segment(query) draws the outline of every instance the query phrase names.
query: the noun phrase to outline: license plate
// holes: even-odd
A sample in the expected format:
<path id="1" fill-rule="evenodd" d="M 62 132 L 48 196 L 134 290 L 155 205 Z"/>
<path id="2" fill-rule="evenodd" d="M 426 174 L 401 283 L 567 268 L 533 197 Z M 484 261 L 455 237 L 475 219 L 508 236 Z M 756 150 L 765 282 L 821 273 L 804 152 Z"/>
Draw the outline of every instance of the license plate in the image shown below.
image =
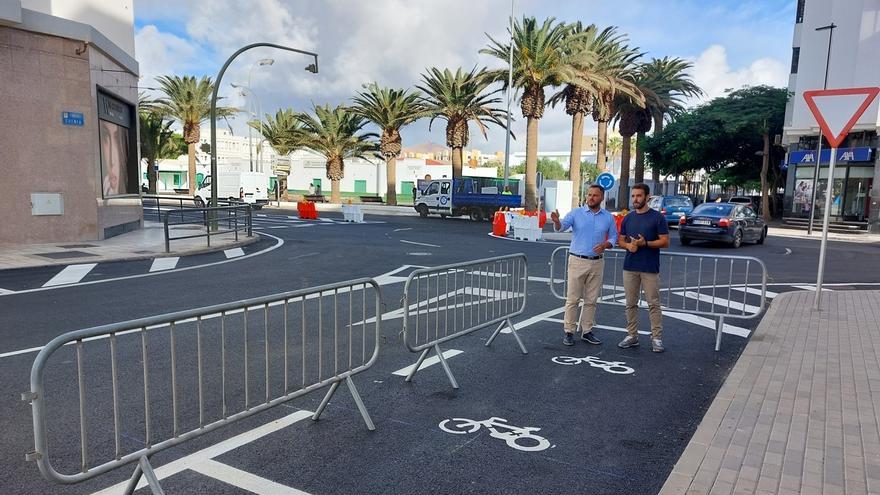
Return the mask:
<path id="1" fill-rule="evenodd" d="M 711 221 L 710 220 L 702 219 L 697 219 L 693 220 L 693 222 L 694 225 L 711 225 Z"/>

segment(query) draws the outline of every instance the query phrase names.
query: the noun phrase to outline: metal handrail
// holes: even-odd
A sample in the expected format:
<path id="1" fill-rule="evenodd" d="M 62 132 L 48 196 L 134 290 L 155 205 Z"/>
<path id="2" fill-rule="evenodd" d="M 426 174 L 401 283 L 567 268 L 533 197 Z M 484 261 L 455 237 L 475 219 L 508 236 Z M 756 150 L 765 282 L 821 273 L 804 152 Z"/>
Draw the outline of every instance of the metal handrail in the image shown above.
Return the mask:
<path id="1" fill-rule="evenodd" d="M 27 459 L 35 461 L 45 479 L 64 484 L 78 483 L 132 462 L 139 462 L 129 487 L 133 491 L 141 474 L 146 475 L 155 494 L 162 491 L 154 485 L 149 456 L 325 386 L 331 387 L 313 416 L 316 421 L 341 382 L 345 381 L 368 428 L 376 429 L 350 377 L 370 368 L 378 358 L 382 316 L 381 288 L 372 278 L 361 278 L 344 282 L 95 327 L 66 333 L 50 341 L 38 354 L 31 369 L 29 392 L 22 394 L 22 398 L 32 404 L 35 450 L 27 455 Z M 68 345 L 74 345 L 76 354 L 75 373 L 80 401 L 78 407 L 82 461 L 80 473 L 62 474 L 52 466 L 49 447 L 46 387 L 44 381 L 47 364 L 54 353 Z M 153 438 L 157 433 L 151 427 L 151 378 L 158 372 L 149 365 L 151 355 L 147 335 L 166 330 L 170 334 L 171 382 L 174 433 L 165 438 Z M 182 432 L 178 428 L 181 413 L 178 409 L 178 372 L 175 360 L 183 359 L 177 343 L 181 337 L 176 332 L 176 325 L 191 323 L 196 324 L 198 383 L 198 427 Z M 202 378 L 204 371 L 202 343 L 203 323 L 209 318 L 220 318 L 220 338 L 222 353 L 222 418 L 212 421 L 205 421 Z M 144 434 L 145 447 L 124 454 L 120 446 L 120 395 L 141 397 L 139 387 L 119 387 L 119 377 L 137 367 L 136 373 L 143 373 Z M 112 422 L 116 448 L 112 459 L 93 465 L 90 460 L 95 444 L 88 439 L 86 396 L 96 402 L 112 400 L 113 416 L 108 422 Z M 251 398 L 247 377 L 249 354 L 256 354 L 248 349 L 248 312 L 264 310 L 265 334 L 264 348 L 257 355 L 265 353 L 265 398 L 258 401 Z M 87 393 L 85 376 L 86 344 L 106 338 L 109 342 L 112 396 Z M 269 307 L 282 306 L 284 318 L 284 391 L 270 396 Z M 291 392 L 288 381 L 288 360 L 288 339 L 297 338 L 288 328 L 288 311 L 293 313 L 301 307 L 303 344 L 302 356 L 303 378 L 302 388 Z M 240 357 L 245 361 L 244 408 L 237 412 L 230 412 L 227 403 L 241 398 L 228 397 L 227 362 Z M 228 351 L 226 342 L 232 330 L 227 322 L 229 315 L 243 313 L 244 353 Z M 348 316 L 348 332 L 340 331 L 339 296 L 348 293 L 348 315 L 342 314 L 343 327 Z M 118 359 L 123 335 L 132 350 L 141 359 L 131 361 Z M 307 341 L 311 352 L 317 347 L 317 358 L 306 352 L 307 324 L 317 326 L 317 342 Z M 322 342 L 324 351 L 333 351 L 334 372 L 325 378 Z M 332 299 L 333 318 L 321 316 L 307 323 L 306 308 L 317 309 L 319 315 L 332 309 L 328 299 Z M 367 319 L 367 288 L 374 292 L 373 318 Z M 347 337 L 350 343 L 348 355 L 340 359 L 339 340 Z M 307 361 L 311 371 L 317 364 L 317 376 L 307 382 Z M 362 348 L 359 363 L 351 355 L 356 343 Z M 374 337 L 367 341 L 367 325 L 373 327 Z M 362 303 L 361 315 L 353 311 L 356 301 Z M 366 352 L 368 342 L 373 348 L 368 360 Z M 355 292 L 363 292 L 360 298 L 355 298 Z M 359 336 L 353 330 L 361 326 Z M 95 353 L 89 352 L 89 359 L 94 359 Z"/>
<path id="2" fill-rule="evenodd" d="M 716 350 L 720 350 L 721 335 L 725 318 L 748 320 L 761 316 L 766 306 L 767 268 L 763 261 L 755 257 L 660 251 L 661 272 L 666 271 L 667 285 L 659 290 L 665 294 L 666 303 L 661 293 L 661 308 L 670 311 L 718 319 L 716 331 Z M 627 251 L 619 249 L 605 250 L 606 271 L 609 263 L 612 281 L 609 294 L 607 285 L 601 289 L 597 304 L 625 306 L 620 300 L 625 297 L 624 288 L 618 284 L 618 276 L 622 284 L 622 263 Z M 550 257 L 550 292 L 559 299 L 565 300 L 566 296 L 568 257 L 569 246 L 555 248 Z M 672 274 L 677 261 L 683 282 L 681 286 L 672 287 Z M 727 304 L 725 311 L 714 310 L 724 293 L 719 287 L 728 289 L 725 300 L 736 304 Z M 746 303 L 749 294 L 761 296 L 758 307 Z M 760 284 L 750 278 L 752 264 L 756 266 L 756 273 L 760 273 Z M 733 289 L 743 291 L 742 302 L 732 300 Z M 562 276 L 557 276 L 558 267 L 557 258 L 564 256 Z M 681 297 L 681 306 L 672 304 L 672 296 Z M 559 285 L 563 286 L 561 292 L 556 289 Z M 607 284 L 607 275 L 602 283 Z"/>
<path id="3" fill-rule="evenodd" d="M 208 248 L 211 244 L 211 236 L 234 233 L 236 242 L 239 240 L 239 232 L 245 230 L 247 237 L 252 237 L 252 210 L 250 205 L 194 208 L 188 208 L 175 211 L 166 211 L 163 220 L 163 226 L 165 237 L 165 251 L 170 253 L 170 244 L 171 240 L 177 240 L 201 237 L 206 237 Z M 176 236 L 171 237 L 170 226 L 197 224 L 205 226 L 205 231 L 197 234 Z M 198 222 L 186 219 L 185 213 L 201 213 L 201 217 Z M 227 214 L 226 219 L 227 229 L 220 229 L 223 219 L 218 218 L 218 214 Z M 175 223 L 171 223 L 171 215 L 179 215 L 180 221 Z M 243 222 L 239 223 L 239 215 L 243 211 L 246 215 Z"/>
<path id="4" fill-rule="evenodd" d="M 505 326 L 509 328 L 523 353 L 528 354 L 510 319 L 524 312 L 527 296 L 528 266 L 526 256 L 520 253 L 415 270 L 408 276 L 404 287 L 403 310 L 403 344 L 411 352 L 421 352 L 420 356 L 405 380 L 410 381 L 432 348 L 436 353 L 453 387 L 459 387 L 446 362 L 439 345 L 448 341 L 497 324 L 499 325 L 484 345 L 489 346 Z M 425 324 L 420 329 L 420 322 L 424 316 Z M 486 299 L 479 300 L 485 293 Z M 425 339 L 420 338 L 423 330 Z M 452 315 L 450 332 L 450 311 Z"/>

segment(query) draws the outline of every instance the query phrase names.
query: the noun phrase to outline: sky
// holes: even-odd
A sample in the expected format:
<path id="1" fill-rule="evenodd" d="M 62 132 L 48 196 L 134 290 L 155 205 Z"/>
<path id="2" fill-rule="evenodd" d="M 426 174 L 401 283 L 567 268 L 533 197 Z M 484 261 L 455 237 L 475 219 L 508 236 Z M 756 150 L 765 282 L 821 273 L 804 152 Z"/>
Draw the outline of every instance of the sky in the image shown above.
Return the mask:
<path id="1" fill-rule="evenodd" d="M 488 34 L 497 39 L 505 38 L 511 10 L 510 0 L 213 0 L 208 2 L 185 0 L 135 0 L 136 57 L 140 64 L 141 88 L 154 88 L 157 75 L 216 75 L 226 58 L 243 45 L 258 42 L 271 42 L 319 54 L 319 74 L 304 71 L 311 57 L 260 47 L 238 56 L 222 79 L 220 93 L 227 105 L 245 108 L 258 99 L 264 115 L 285 107 L 304 112 L 314 105 L 350 103 L 350 99 L 364 84 L 375 81 L 384 86 L 414 88 L 427 68 L 506 67 L 505 62 L 477 53 L 488 44 Z M 781 87 L 787 86 L 796 0 L 625 0 L 514 0 L 514 16 L 555 17 L 558 21 L 614 26 L 645 54 L 644 58 L 680 57 L 694 63 L 690 74 L 707 95 L 688 104 L 696 105 L 741 86 L 765 84 Z M 564 151 L 570 148 L 571 118 L 560 107 L 547 109 L 539 125 L 539 151 Z M 404 147 L 431 141 L 445 145 L 444 121 L 437 121 L 430 130 L 425 120 L 403 129 Z M 504 149 L 504 131 L 492 127 L 486 140 L 472 124 L 470 146 L 489 154 Z M 512 152 L 525 150 L 525 122 L 514 99 L 512 129 L 518 139 L 510 143 Z M 229 83 L 248 84 L 257 99 L 247 100 Z M 231 122 L 235 134 L 245 133 L 246 113 Z M 273 66 L 254 66 L 255 61 L 265 58 L 275 59 Z M 587 118 L 585 134 L 595 134 L 597 125 Z"/>

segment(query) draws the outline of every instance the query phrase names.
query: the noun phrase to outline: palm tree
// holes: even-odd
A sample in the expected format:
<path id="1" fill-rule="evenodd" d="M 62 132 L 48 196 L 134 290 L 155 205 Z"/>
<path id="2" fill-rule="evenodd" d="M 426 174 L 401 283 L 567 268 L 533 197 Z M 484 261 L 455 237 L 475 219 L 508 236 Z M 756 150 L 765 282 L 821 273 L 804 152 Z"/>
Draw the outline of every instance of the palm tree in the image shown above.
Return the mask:
<path id="1" fill-rule="evenodd" d="M 486 71 L 473 68 L 468 73 L 459 68 L 453 73 L 448 69 L 441 70 L 431 67 L 422 77 L 422 84 L 416 87 L 423 93 L 422 102 L 426 113 L 430 115 L 429 130 L 435 119 L 446 120 L 446 143 L 452 150 L 453 179 L 462 177 L 463 149 L 469 143 L 469 122 L 474 121 L 483 135 L 487 139 L 487 124 L 493 123 L 505 129 L 504 118 L 506 114 L 505 110 L 492 106 L 501 102 L 500 98 L 492 96 L 501 90 L 486 93 L 486 89 L 491 83 L 486 77 Z"/>
<path id="2" fill-rule="evenodd" d="M 213 85 L 210 77 L 202 76 L 199 80 L 192 76 L 158 76 L 156 80 L 165 96 L 157 101 L 157 106 L 163 114 L 176 120 L 182 126 L 184 142 L 188 145 L 189 164 L 188 169 L 188 182 L 190 194 L 194 194 L 196 185 L 195 146 L 200 140 L 200 124 L 210 117 L 210 108 Z M 218 107 L 217 112 L 218 118 L 233 115 L 235 110 L 230 108 Z"/>
<path id="3" fill-rule="evenodd" d="M 376 143 L 370 140 L 379 137 L 373 133 L 365 133 L 359 134 L 367 123 L 366 119 L 342 105 L 332 108 L 328 105 L 323 106 L 315 105 L 314 116 L 307 114 L 298 114 L 296 118 L 302 126 L 301 145 L 325 156 L 327 178 L 331 180 L 331 202 L 337 203 L 341 202 L 340 182 L 344 175 L 344 160 L 352 158 L 367 158 L 367 153 L 377 151 Z"/>
<path id="4" fill-rule="evenodd" d="M 637 60 L 641 55 L 638 49 L 627 46 L 625 36 L 609 36 L 606 41 L 599 49 L 599 59 L 594 69 L 607 82 L 601 87 L 597 88 L 593 106 L 592 117 L 598 124 L 598 149 L 597 164 L 603 171 L 606 167 L 606 151 L 608 123 L 615 116 L 615 101 L 622 95 L 630 98 L 634 103 L 644 105 L 644 97 L 634 83 L 633 71 Z M 622 146 L 627 146 L 625 138 Z"/>
<path id="5" fill-rule="evenodd" d="M 260 133 L 279 156 L 285 156 L 302 147 L 302 125 L 295 112 L 290 108 L 278 110 L 274 117 L 268 113 L 263 122 L 251 121 L 247 124 Z M 287 170 L 287 174 L 278 174 L 278 187 L 281 192 L 283 200 L 288 201 L 287 177 L 291 170 Z"/>
<path id="6" fill-rule="evenodd" d="M 655 138 L 662 132 L 664 121 L 669 117 L 673 117 L 684 110 L 684 98 L 700 96 L 704 93 L 693 81 L 687 72 L 693 67 L 693 63 L 677 58 L 665 57 L 661 59 L 655 58 L 641 67 L 640 71 L 644 80 L 657 97 L 656 105 L 651 106 Z M 659 171 L 658 167 L 652 167 L 652 179 L 656 185 L 659 181 Z"/>
<path id="7" fill-rule="evenodd" d="M 620 155 L 622 147 L 622 139 L 618 136 L 614 136 L 607 139 L 606 150 L 607 156 L 611 158 L 612 165 L 611 169 L 613 169 L 613 163 L 615 158 Z"/>
<path id="8" fill-rule="evenodd" d="M 622 207 L 628 204 L 629 194 L 630 163 L 632 139 L 633 134 L 648 132 L 651 126 L 651 116 L 650 109 L 643 104 L 621 95 L 614 104 L 615 120 L 618 125 L 618 130 L 622 138 L 621 147 L 621 167 L 617 202 L 618 206 Z M 643 168 L 640 174 L 637 164 L 635 175 L 635 183 L 643 182 Z"/>
<path id="9" fill-rule="evenodd" d="M 139 132 L 141 157 L 147 161 L 148 192 L 156 195 L 157 187 L 157 172 L 155 168 L 157 160 L 169 151 L 172 144 L 173 131 L 170 126 L 174 123 L 165 119 L 160 113 L 148 110 L 139 109 Z"/>
<path id="10" fill-rule="evenodd" d="M 381 88 L 375 82 L 364 86 L 365 90 L 353 98 L 355 106 L 350 110 L 370 121 L 382 129 L 379 147 L 379 152 L 386 160 L 386 204 L 391 205 L 397 205 L 396 190 L 396 158 L 400 155 L 402 148 L 401 128 L 427 115 L 419 93 L 401 89 Z"/>
<path id="11" fill-rule="evenodd" d="M 543 116 L 546 103 L 545 87 L 575 82 L 582 82 L 581 86 L 589 86 L 588 82 L 582 80 L 576 67 L 589 65 L 591 61 L 584 58 L 590 54 L 586 51 L 575 49 L 579 42 L 588 35 L 585 31 L 575 32 L 563 23 L 557 23 L 554 18 L 548 18 L 540 25 L 534 17 L 526 17 L 514 23 L 512 36 L 513 48 L 512 80 L 513 88 L 508 88 L 508 69 L 495 69 L 485 73 L 488 80 L 502 82 L 504 90 L 510 91 L 516 88 L 523 90 L 520 100 L 521 111 L 527 122 L 525 189 L 525 208 L 534 212 L 537 208 L 536 174 L 537 170 L 538 122 Z M 510 44 L 497 41 L 487 34 L 490 41 L 490 46 L 479 51 L 508 63 Z"/>

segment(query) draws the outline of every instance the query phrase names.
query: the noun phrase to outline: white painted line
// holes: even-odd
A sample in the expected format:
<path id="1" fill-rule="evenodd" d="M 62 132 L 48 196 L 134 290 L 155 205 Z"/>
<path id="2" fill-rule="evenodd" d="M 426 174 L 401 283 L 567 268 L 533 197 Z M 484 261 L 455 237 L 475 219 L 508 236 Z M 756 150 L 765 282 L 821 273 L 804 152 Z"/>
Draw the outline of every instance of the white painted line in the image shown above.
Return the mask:
<path id="1" fill-rule="evenodd" d="M 244 252 L 242 248 L 234 248 L 232 249 L 224 250 L 224 253 L 227 259 L 243 256 Z"/>
<path id="2" fill-rule="evenodd" d="M 291 226 L 294 228 L 298 228 L 311 227 L 316 225 L 318 224 L 310 223 L 305 223 L 301 225 L 297 225 Z"/>
<path id="3" fill-rule="evenodd" d="M 435 355 L 424 360 L 420 366 L 419 371 L 440 362 L 439 357 Z M 408 376 L 416 364 L 414 364 L 391 373 L 394 375 L 401 376 Z M 453 349 L 449 349 L 442 352 L 444 358 L 448 359 L 459 354 L 463 353 L 463 351 Z"/>
<path id="4" fill-rule="evenodd" d="M 180 257 L 166 257 L 164 258 L 155 258 L 153 262 L 149 271 L 153 272 L 171 269 L 174 269 L 179 261 Z"/>
<path id="5" fill-rule="evenodd" d="M 398 229 L 394 229 L 393 232 L 408 231 L 413 229 L 411 228 L 396 228 Z"/>
<path id="6" fill-rule="evenodd" d="M 223 482 L 237 487 L 252 493 L 263 495 L 308 495 L 307 493 L 272 481 L 213 460 L 206 460 L 191 467 L 192 470 Z"/>
<path id="7" fill-rule="evenodd" d="M 732 289 L 740 292 L 744 292 L 746 291 L 751 294 L 761 296 L 761 290 L 757 288 L 753 287 L 749 287 L 745 289 L 742 287 L 733 286 Z M 765 294 L 767 298 L 771 299 L 777 297 L 778 293 L 771 291 L 767 290 Z"/>
<path id="8" fill-rule="evenodd" d="M 288 228 L 288 226 L 286 225 L 278 225 L 274 226 L 266 227 L 269 229 L 277 229 Z"/>
<path id="9" fill-rule="evenodd" d="M 672 311 L 663 311 L 663 315 L 679 320 L 684 321 L 715 330 L 718 327 L 716 321 L 710 318 L 684 313 L 680 313 Z M 751 331 L 747 329 L 725 323 L 722 329 L 722 333 L 734 335 L 746 338 L 750 335 Z"/>
<path id="10" fill-rule="evenodd" d="M 289 415 L 238 435 L 209 447 L 154 469 L 156 475 L 159 480 L 167 478 L 200 464 L 204 461 L 209 460 L 280 430 L 302 420 L 311 417 L 313 412 L 301 410 Z M 123 493 L 128 481 L 126 480 L 117 484 L 95 493 L 92 495 L 114 495 Z M 137 488 L 139 489 L 148 486 L 143 477 Z"/>
<path id="11" fill-rule="evenodd" d="M 816 286 L 815 284 L 813 285 L 792 285 L 791 287 L 803 290 L 816 292 Z M 825 291 L 832 292 L 833 290 L 825 288 L 823 283 L 823 287 L 822 291 L 824 292 Z"/>
<path id="12" fill-rule="evenodd" d="M 560 314 L 564 312 L 564 308 L 556 308 L 537 315 L 522 321 L 518 323 L 514 323 L 514 327 L 518 330 L 522 330 L 524 328 L 544 320 L 548 317 L 554 316 Z M 503 328 L 500 333 L 511 333 L 510 328 Z"/>
<path id="13" fill-rule="evenodd" d="M 427 243 L 423 243 L 405 240 L 400 239 L 400 242 L 409 244 L 414 245 L 416 245 L 428 247 L 433 247 L 438 248 L 442 246 Z"/>
<path id="14" fill-rule="evenodd" d="M 15 291 L 4 289 L 0 288 L 0 295 L 11 294 L 15 293 Z"/>
<path id="15" fill-rule="evenodd" d="M 45 287 L 50 287 L 76 283 L 82 280 L 98 263 L 87 264 L 69 265 L 42 286 Z"/>
<path id="16" fill-rule="evenodd" d="M 689 291 L 684 292 L 673 292 L 677 295 L 686 297 L 690 299 L 695 299 L 722 307 L 753 313 L 758 313 L 762 310 L 759 307 L 738 302 L 705 294 Z"/>
<path id="17" fill-rule="evenodd" d="M 792 254 L 792 250 L 789 248 L 785 248 L 785 251 L 784 255 L 788 255 Z"/>
<path id="18" fill-rule="evenodd" d="M 255 214 L 256 217 L 267 217 L 267 215 L 265 214 Z"/>

